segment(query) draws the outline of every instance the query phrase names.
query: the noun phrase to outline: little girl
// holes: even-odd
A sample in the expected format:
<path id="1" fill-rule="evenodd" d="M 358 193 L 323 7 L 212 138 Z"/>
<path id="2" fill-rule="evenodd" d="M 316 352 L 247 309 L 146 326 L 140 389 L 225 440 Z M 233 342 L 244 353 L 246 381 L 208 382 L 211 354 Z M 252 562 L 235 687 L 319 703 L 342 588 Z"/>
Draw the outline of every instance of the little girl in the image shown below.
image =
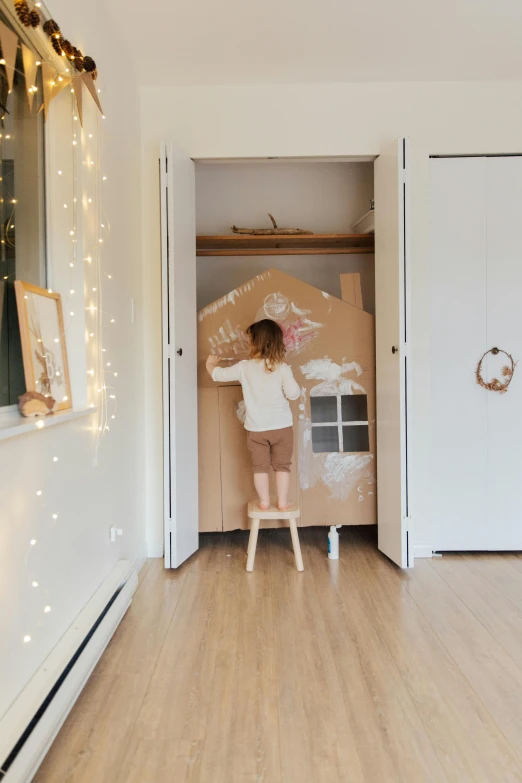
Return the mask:
<path id="1" fill-rule="evenodd" d="M 291 368 L 284 362 L 285 350 L 282 330 L 275 321 L 265 319 L 251 325 L 247 330 L 250 346 L 250 358 L 227 368 L 218 367 L 219 358 L 213 355 L 208 356 L 206 367 L 213 380 L 219 382 L 239 381 L 242 387 L 246 410 L 245 425 L 247 432 L 247 444 L 252 460 L 255 487 L 259 497 L 259 509 L 266 510 L 270 505 L 268 472 L 271 465 L 275 473 L 278 510 L 288 509 L 289 477 L 293 447 L 293 419 L 288 400 L 296 400 L 300 394 L 300 389 L 293 376 Z"/>

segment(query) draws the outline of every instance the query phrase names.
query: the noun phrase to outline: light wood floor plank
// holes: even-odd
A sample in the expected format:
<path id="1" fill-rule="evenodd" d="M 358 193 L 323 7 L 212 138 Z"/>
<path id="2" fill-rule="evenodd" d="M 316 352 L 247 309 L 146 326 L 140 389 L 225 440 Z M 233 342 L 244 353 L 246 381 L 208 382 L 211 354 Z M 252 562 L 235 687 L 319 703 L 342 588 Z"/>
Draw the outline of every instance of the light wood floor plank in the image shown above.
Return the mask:
<path id="1" fill-rule="evenodd" d="M 513 557 L 512 564 L 517 570 L 522 571 L 522 554 L 520 553 L 516 553 Z"/>
<path id="2" fill-rule="evenodd" d="M 404 783 L 435 782 L 439 783 L 447 780 L 412 698 L 388 649 L 379 636 L 376 624 L 368 621 L 368 605 L 365 597 L 366 587 L 349 576 L 338 561 L 328 561 L 325 549 L 325 536 L 323 531 L 309 537 L 306 552 L 314 577 L 320 604 L 341 682 L 345 702 L 349 710 L 352 729 L 356 737 L 365 781 L 400 781 Z"/>
<path id="3" fill-rule="evenodd" d="M 223 621 L 210 702 L 200 779 L 201 783 L 214 783 L 218 781 L 231 781 L 279 783 L 281 779 L 277 685 L 268 538 L 262 534 L 257 547 L 255 569 L 252 573 L 245 573 L 248 534 L 245 530 L 230 538 L 231 575 L 222 609 Z"/>
<path id="4" fill-rule="evenodd" d="M 115 783 L 129 739 L 142 704 L 164 640 L 182 590 L 188 569 L 165 573 L 162 560 L 156 560 L 150 567 L 141 583 L 130 607 L 83 691 L 72 712 L 55 741 L 35 779 L 35 783 L 59 783 L 73 780 L 77 783 Z"/>
<path id="5" fill-rule="evenodd" d="M 118 776 L 112 783 L 167 783 L 199 780 L 203 746 L 206 736 L 207 721 L 223 620 L 223 612 L 229 589 L 232 559 L 226 557 L 230 541 L 229 535 L 214 536 L 215 543 L 207 562 L 203 562 L 198 553 L 192 560 L 181 597 L 161 651 L 145 698 L 129 742 L 128 750 Z"/>
<path id="6" fill-rule="evenodd" d="M 142 565 L 138 574 L 138 584 L 141 585 L 145 578 L 149 570 L 153 563 L 163 563 L 163 558 L 154 558 L 156 559 L 148 558 Z"/>
<path id="7" fill-rule="evenodd" d="M 404 585 L 424 614 L 452 657 L 522 761 L 522 671 L 477 618 L 428 562 L 419 561 L 412 572 L 400 574 Z"/>
<path id="8" fill-rule="evenodd" d="M 493 783 L 522 780 L 522 766 L 516 754 L 408 591 L 405 583 L 408 572 L 402 571 L 368 545 L 367 534 L 356 533 L 350 542 L 343 544 L 341 564 L 347 575 L 358 581 L 368 600 L 368 617 L 377 624 L 378 631 L 390 651 L 414 701 L 449 781 L 456 783 Z"/>
<path id="9" fill-rule="evenodd" d="M 499 644 L 522 669 L 522 612 L 516 605 L 479 573 L 471 567 L 469 562 L 458 556 L 452 555 L 435 559 L 429 563 Z M 513 569 L 515 574 L 521 573 Z"/>
<path id="10" fill-rule="evenodd" d="M 482 554 L 476 555 L 460 555 L 467 565 L 482 576 L 522 611 L 522 571 L 517 568 L 516 564 L 522 563 L 519 557 L 510 553 L 502 554 Z"/>
<path id="11" fill-rule="evenodd" d="M 356 783 L 364 780 L 356 747 L 356 740 L 351 727 L 349 714 L 343 699 L 340 680 L 319 605 L 310 562 L 305 558 L 305 572 L 296 572 L 288 530 L 274 531 L 261 531 L 260 537 L 270 535 L 270 564 L 274 605 L 274 622 L 279 694 L 279 713 L 283 780 L 289 783 Z"/>
<path id="12" fill-rule="evenodd" d="M 37 783 L 353 783 L 522 783 L 522 738 L 522 670 L 519 666 L 519 597 L 522 560 L 511 554 L 505 561 L 468 556 L 417 563 L 413 572 L 402 572 L 377 551 L 371 530 L 342 529 L 340 561 L 326 560 L 326 530 L 300 529 L 306 571 L 296 572 L 289 530 L 261 531 L 254 573 L 245 572 L 247 533 L 202 535 L 201 548 L 179 571 L 164 571 L 162 561 L 153 561 L 143 570 L 135 599 L 37 775 Z"/>

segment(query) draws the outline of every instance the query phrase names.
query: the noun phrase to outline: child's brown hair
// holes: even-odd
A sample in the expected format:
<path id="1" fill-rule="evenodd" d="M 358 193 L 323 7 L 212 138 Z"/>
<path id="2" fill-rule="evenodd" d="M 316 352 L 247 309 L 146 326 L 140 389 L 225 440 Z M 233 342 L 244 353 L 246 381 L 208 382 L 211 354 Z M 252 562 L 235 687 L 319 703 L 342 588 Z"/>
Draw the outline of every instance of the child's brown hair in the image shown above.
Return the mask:
<path id="1" fill-rule="evenodd" d="M 250 339 L 251 343 L 250 358 L 255 359 L 264 359 L 266 370 L 271 373 L 276 369 L 277 365 L 283 362 L 286 350 L 285 348 L 283 332 L 280 326 L 274 321 L 270 319 L 264 319 L 250 325 L 246 331 Z"/>

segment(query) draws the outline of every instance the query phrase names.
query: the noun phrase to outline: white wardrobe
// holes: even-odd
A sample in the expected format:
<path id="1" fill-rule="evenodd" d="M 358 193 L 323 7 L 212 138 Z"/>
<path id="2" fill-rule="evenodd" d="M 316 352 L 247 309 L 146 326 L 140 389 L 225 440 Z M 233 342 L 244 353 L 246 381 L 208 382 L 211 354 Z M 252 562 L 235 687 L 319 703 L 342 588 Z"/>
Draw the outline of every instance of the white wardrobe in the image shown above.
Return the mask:
<path id="1" fill-rule="evenodd" d="M 522 364 L 516 369 L 508 392 L 504 394 L 486 390 L 477 384 L 475 373 L 478 361 L 488 349 L 498 348 L 512 355 L 515 361 L 522 360 L 522 156 L 485 156 L 476 157 L 432 158 L 430 162 L 431 196 L 431 384 L 432 432 L 431 436 L 434 550 L 522 550 Z M 483 376 L 487 382 L 496 377 L 503 381 L 502 370 L 507 363 L 505 354 L 489 355 L 484 363 Z"/>

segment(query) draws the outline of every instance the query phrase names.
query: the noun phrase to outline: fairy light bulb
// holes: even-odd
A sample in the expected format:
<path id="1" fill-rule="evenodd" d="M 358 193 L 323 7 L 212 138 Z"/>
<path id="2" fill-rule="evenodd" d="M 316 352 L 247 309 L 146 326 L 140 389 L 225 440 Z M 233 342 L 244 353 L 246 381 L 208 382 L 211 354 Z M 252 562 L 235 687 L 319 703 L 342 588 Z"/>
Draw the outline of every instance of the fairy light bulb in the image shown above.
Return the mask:
<path id="1" fill-rule="evenodd" d="M 33 546 L 35 546 L 37 542 L 36 539 L 31 539 L 30 541 L 30 545 Z"/>
<path id="2" fill-rule="evenodd" d="M 23 638 L 23 642 L 25 643 L 29 643 L 31 640 L 31 636 L 29 635 L 25 635 Z"/>

